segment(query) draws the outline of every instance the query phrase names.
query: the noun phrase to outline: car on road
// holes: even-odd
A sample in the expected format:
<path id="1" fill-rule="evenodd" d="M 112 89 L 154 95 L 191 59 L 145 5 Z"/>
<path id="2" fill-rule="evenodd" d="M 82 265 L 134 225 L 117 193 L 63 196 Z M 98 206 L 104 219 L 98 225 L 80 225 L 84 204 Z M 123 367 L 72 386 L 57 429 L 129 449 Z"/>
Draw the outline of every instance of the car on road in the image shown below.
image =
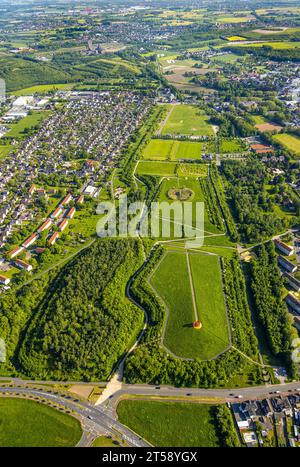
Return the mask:
<path id="1" fill-rule="evenodd" d="M 238 395 L 237 394 L 236 398 L 240 399 L 244 397 L 242 395 Z"/>
<path id="2" fill-rule="evenodd" d="M 186 393 L 186 396 L 192 396 L 192 393 Z"/>
<path id="3" fill-rule="evenodd" d="M 93 417 L 90 415 L 89 414 L 87 418 L 91 420 L 93 420 Z"/>
<path id="4" fill-rule="evenodd" d="M 160 386 L 157 386 L 154 388 L 159 390 L 160 388 Z"/>

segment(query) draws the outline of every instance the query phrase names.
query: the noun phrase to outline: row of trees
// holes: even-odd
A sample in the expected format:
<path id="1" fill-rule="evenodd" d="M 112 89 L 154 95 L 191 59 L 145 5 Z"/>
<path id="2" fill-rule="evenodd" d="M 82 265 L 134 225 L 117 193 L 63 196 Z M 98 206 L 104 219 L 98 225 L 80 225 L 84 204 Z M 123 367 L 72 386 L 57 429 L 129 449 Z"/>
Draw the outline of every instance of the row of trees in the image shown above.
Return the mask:
<path id="1" fill-rule="evenodd" d="M 223 221 L 217 201 L 214 189 L 212 185 L 207 178 L 201 178 L 200 181 L 201 188 L 205 198 L 206 208 L 210 222 L 216 226 L 220 230 L 224 230 L 224 225 Z"/>
<path id="2" fill-rule="evenodd" d="M 221 443 L 222 447 L 239 447 L 240 443 L 236 428 L 235 427 L 230 409 L 227 405 L 221 405 L 216 406 L 215 410 L 216 426 L 217 424 L 218 433 Z"/>
<path id="3" fill-rule="evenodd" d="M 286 305 L 281 296 L 283 284 L 279 268 L 277 264 L 277 258 L 273 242 L 269 242 L 264 245 L 258 246 L 256 250 L 256 258 L 251 264 L 251 273 L 252 279 L 251 284 L 255 305 L 259 319 L 265 330 L 269 345 L 274 355 L 282 358 L 286 361 L 290 368 L 291 375 L 296 377 L 296 369 L 291 361 L 291 344 L 293 336 L 293 331 L 291 322 Z"/>
<path id="4" fill-rule="evenodd" d="M 219 174 L 218 169 L 215 165 L 211 165 L 209 174 L 210 180 L 215 191 L 219 205 L 221 209 L 228 233 L 230 237 L 233 241 L 238 241 L 239 237 L 237 229 L 229 208 L 227 202 L 224 191 L 221 178 Z"/>

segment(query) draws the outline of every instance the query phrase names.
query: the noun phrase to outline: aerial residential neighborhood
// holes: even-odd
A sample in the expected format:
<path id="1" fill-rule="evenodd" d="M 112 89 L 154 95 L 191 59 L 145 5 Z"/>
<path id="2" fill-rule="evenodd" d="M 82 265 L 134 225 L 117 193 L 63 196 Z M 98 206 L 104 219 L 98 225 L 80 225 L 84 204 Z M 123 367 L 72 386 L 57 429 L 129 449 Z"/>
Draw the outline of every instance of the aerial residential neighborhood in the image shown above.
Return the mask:
<path id="1" fill-rule="evenodd" d="M 84 447 L 85 462 L 96 453 L 97 461 L 130 463 L 156 455 L 154 462 L 178 462 L 174 449 L 181 460 L 201 462 L 201 448 L 246 448 L 240 452 L 270 452 L 264 448 L 300 448 L 300 9 L 297 0 L 249 0 L 245 1 L 167 0 L 2 0 L 0 13 L 0 447 L 70 447 L 80 456 Z"/>

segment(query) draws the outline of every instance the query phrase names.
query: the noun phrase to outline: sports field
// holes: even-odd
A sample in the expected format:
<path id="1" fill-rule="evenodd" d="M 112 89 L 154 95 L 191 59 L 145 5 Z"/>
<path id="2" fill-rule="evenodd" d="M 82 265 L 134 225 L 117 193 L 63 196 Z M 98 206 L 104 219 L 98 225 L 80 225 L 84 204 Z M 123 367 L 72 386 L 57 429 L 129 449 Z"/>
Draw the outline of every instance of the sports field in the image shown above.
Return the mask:
<path id="1" fill-rule="evenodd" d="M 298 155 L 300 155 L 300 138 L 294 135 L 287 134 L 283 133 L 284 134 L 278 134 L 273 137 L 275 141 L 278 141 L 285 146 L 290 150 L 294 152 Z"/>
<path id="2" fill-rule="evenodd" d="M 174 176 L 176 173 L 176 168 L 177 164 L 174 162 L 160 162 L 140 161 L 137 166 L 136 172 L 139 174 L 161 176 Z"/>
<path id="3" fill-rule="evenodd" d="M 163 300 L 168 308 L 168 316 L 164 341 L 166 348 L 179 357 L 194 359 L 199 358 L 204 360 L 213 358 L 228 348 L 230 343 L 222 284 L 221 270 L 218 256 L 212 256 L 194 252 L 189 253 L 176 251 L 176 252 L 169 251 L 164 257 L 151 277 L 150 282 L 154 289 Z M 192 325 L 197 318 L 202 322 L 202 328 L 198 330 L 194 329 Z"/>
<path id="4" fill-rule="evenodd" d="M 152 444 L 153 446 L 166 447 L 210 447 L 219 446 L 219 440 L 215 424 L 214 411 L 214 406 L 207 404 L 167 402 L 146 401 L 136 400 L 123 400 L 118 404 L 117 411 L 119 421 L 130 428 Z"/>
<path id="5" fill-rule="evenodd" d="M 150 141 L 143 152 L 143 158 L 147 160 L 168 160 L 173 161 L 182 159 L 183 160 L 201 160 L 201 156 L 203 148 L 205 147 L 205 143 L 188 141 L 183 141 L 154 139 Z"/>
<path id="6" fill-rule="evenodd" d="M 194 106 L 181 104 L 173 107 L 173 109 L 162 130 L 162 135 L 171 134 L 184 135 L 207 136 L 212 136 L 214 135 L 212 127 L 208 122 L 208 118 L 202 110 Z"/>
<path id="7" fill-rule="evenodd" d="M 75 418 L 40 403 L 24 399 L 8 398 L 2 398 L 0 401 L 0 446 L 13 447 L 71 447 L 76 445 L 80 439 L 82 432 L 80 422 Z"/>

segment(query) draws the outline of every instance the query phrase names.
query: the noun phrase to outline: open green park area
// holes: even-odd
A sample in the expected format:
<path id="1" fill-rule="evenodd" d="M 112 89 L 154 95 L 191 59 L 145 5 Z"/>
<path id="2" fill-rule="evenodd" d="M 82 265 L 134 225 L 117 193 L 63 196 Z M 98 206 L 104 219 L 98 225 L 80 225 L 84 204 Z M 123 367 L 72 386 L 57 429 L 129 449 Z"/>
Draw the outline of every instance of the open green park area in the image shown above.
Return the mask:
<path id="1" fill-rule="evenodd" d="M 248 150 L 247 149 L 247 145 L 241 140 L 236 138 L 233 138 L 227 139 L 224 138 L 220 140 L 219 145 L 219 152 L 223 154 L 232 154 L 243 153 Z"/>
<path id="2" fill-rule="evenodd" d="M 273 136 L 274 140 L 277 141 L 288 148 L 290 150 L 294 152 L 298 155 L 300 155 L 300 138 L 295 135 L 293 135 L 285 133 L 281 133 Z"/>
<path id="3" fill-rule="evenodd" d="M 143 159 L 150 160 L 171 160 L 169 161 L 182 159 L 191 160 L 201 160 L 201 155 L 205 148 L 206 144 L 201 142 L 185 141 L 172 140 L 156 139 L 152 139 L 146 147 L 143 153 Z"/>
<path id="4" fill-rule="evenodd" d="M 186 201 L 192 202 L 193 204 L 192 223 L 192 227 L 197 228 L 195 216 L 196 214 L 196 202 L 205 202 L 204 195 L 200 183 L 200 181 L 195 178 L 181 177 L 172 177 L 174 178 L 165 179 L 162 181 L 157 201 L 162 202 L 166 202 L 170 204 L 174 202 L 174 198 L 170 197 L 170 189 L 181 189 L 185 188 L 190 190 L 192 192 L 192 196 Z M 217 235 L 221 233 L 214 224 L 210 222 L 207 210 L 204 204 L 204 229 L 206 235 Z M 186 218 L 185 223 L 188 227 L 188 218 Z M 171 220 L 175 217 L 171 211 L 171 213 Z M 203 165 L 202 167 L 207 170 L 207 166 Z M 171 228 L 171 236 L 174 232 Z M 219 238 L 217 237 L 211 237 L 214 238 Z"/>
<path id="5" fill-rule="evenodd" d="M 57 410 L 37 402 L 23 399 L 9 398 L 0 398 L 0 447 L 71 447 L 76 445 L 80 439 L 82 432 L 80 422 L 72 416 L 62 413 Z"/>
<path id="6" fill-rule="evenodd" d="M 195 106 L 181 104 L 179 105 L 175 105 L 162 129 L 162 135 L 170 134 L 183 135 L 206 136 L 213 136 L 214 134 L 212 127 L 208 122 L 208 118 L 203 111 Z"/>
<path id="7" fill-rule="evenodd" d="M 208 173 L 208 167 L 206 164 L 198 163 L 190 163 L 162 161 L 139 161 L 136 168 L 136 173 L 139 175 L 150 175 L 160 177 L 193 177 L 193 178 L 206 177 Z"/>
<path id="8" fill-rule="evenodd" d="M 37 125 L 44 119 L 48 116 L 49 116 L 49 112 L 47 111 L 41 111 L 39 112 L 32 112 L 34 113 L 28 115 L 17 122 L 10 125 L 10 131 L 4 136 L 15 138 L 19 137 L 24 135 L 24 130 L 29 130 Z"/>
<path id="9" fill-rule="evenodd" d="M 151 285 L 164 302 L 168 309 L 164 343 L 167 349 L 177 356 L 182 358 L 197 359 L 212 359 L 229 348 L 230 342 L 222 282 L 219 256 L 193 252 L 168 251 L 159 264 L 150 278 Z M 193 321 L 201 320 L 202 328 L 198 329 L 193 328 Z"/>
<path id="10" fill-rule="evenodd" d="M 170 447 L 174 446 L 179 447 L 210 447 L 219 446 L 219 439 L 215 423 L 214 414 L 214 410 L 215 406 L 207 404 L 167 402 L 146 401 L 138 400 L 124 400 L 119 403 L 117 410 L 119 421 L 132 429 L 146 440 L 155 446 L 161 447 L 166 446 Z"/>

